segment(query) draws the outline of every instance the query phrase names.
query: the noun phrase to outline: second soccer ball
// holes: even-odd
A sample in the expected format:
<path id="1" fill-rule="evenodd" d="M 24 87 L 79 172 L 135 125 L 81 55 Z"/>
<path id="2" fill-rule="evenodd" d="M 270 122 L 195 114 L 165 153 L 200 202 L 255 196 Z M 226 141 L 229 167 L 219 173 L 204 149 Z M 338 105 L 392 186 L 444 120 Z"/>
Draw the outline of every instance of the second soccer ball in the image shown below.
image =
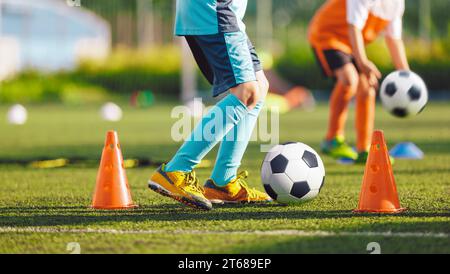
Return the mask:
<path id="1" fill-rule="evenodd" d="M 387 76 L 381 85 L 380 96 L 383 106 L 386 110 L 395 116 L 402 118 L 417 115 L 425 108 L 428 100 L 428 90 L 422 78 L 413 72 L 409 71 L 395 71 Z"/>

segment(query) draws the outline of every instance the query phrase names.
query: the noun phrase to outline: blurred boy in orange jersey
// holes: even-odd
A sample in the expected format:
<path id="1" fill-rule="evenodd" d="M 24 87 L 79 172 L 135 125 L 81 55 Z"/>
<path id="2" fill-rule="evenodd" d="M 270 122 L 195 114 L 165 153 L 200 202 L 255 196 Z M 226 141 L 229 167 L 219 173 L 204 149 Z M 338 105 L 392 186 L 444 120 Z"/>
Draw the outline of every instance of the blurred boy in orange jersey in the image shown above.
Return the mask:
<path id="1" fill-rule="evenodd" d="M 382 75 L 375 65 L 366 56 L 365 45 L 373 41 L 383 33 L 395 67 L 399 70 L 409 70 L 409 67 L 402 38 L 402 19 L 405 8 L 405 0 L 328 0 L 315 15 L 309 27 L 309 40 L 313 47 L 318 61 L 326 76 L 336 78 L 336 83 L 331 96 L 328 132 L 325 140 L 322 145 L 322 152 L 336 158 L 349 158 L 365 164 L 374 126 L 376 89 L 378 88 L 378 82 Z M 349 101 L 356 96 L 356 112 L 357 154 L 345 141 L 344 129 L 347 118 Z"/>

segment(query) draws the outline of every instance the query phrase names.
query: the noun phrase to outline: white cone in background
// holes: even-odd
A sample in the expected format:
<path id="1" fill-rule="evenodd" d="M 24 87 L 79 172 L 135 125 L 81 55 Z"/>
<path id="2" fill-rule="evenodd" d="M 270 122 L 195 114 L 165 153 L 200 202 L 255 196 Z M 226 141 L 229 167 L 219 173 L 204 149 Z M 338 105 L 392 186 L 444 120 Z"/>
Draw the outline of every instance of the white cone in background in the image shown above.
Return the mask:
<path id="1" fill-rule="evenodd" d="M 205 108 L 205 106 L 202 102 L 202 99 L 200 98 L 195 98 L 185 103 L 185 106 L 189 109 L 189 113 L 192 117 L 197 118 L 199 118 L 203 116 L 203 112 Z"/>
<path id="2" fill-rule="evenodd" d="M 22 125 L 26 123 L 28 116 L 28 115 L 27 111 L 25 107 L 19 104 L 15 104 L 17 105 L 13 105 L 8 111 L 7 115 L 7 119 L 8 123 L 16 125 Z"/>
<path id="3" fill-rule="evenodd" d="M 107 102 L 109 103 L 104 104 L 101 109 L 100 112 L 102 119 L 106 120 L 107 121 L 111 121 L 116 122 L 121 120 L 123 115 L 122 110 L 119 106 L 114 103 L 111 102 Z"/>

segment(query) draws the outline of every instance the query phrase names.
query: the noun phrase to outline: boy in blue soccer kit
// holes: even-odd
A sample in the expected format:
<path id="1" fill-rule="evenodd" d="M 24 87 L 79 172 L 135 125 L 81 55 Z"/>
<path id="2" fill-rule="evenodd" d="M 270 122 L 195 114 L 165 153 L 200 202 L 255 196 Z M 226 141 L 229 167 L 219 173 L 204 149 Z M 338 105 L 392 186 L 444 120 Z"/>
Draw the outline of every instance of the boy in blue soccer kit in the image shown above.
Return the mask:
<path id="1" fill-rule="evenodd" d="M 245 180 L 248 175 L 246 171 L 237 174 L 242 157 L 247 147 L 268 90 L 268 82 L 262 70 L 261 64 L 253 46 L 245 32 L 245 25 L 242 21 L 247 7 L 247 0 L 177 0 L 175 34 L 179 36 L 184 36 L 202 73 L 213 86 L 213 96 L 215 97 L 229 91 L 227 95 L 213 107 L 202 119 L 188 138 L 175 155 L 167 164 L 163 164 L 150 178 L 149 187 L 158 193 L 176 200 L 194 208 L 208 210 L 212 208 L 212 203 L 246 203 L 271 202 L 270 197 L 265 193 L 249 188 Z M 212 148 L 220 142 L 220 146 L 211 178 L 202 187 L 193 170 Z"/>

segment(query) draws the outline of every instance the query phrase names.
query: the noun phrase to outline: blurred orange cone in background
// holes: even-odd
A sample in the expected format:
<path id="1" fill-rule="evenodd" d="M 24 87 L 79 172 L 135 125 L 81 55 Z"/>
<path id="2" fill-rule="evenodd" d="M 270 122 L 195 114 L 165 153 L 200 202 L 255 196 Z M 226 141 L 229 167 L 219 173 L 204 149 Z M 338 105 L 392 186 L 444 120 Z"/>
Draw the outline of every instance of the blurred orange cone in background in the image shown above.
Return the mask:
<path id="1" fill-rule="evenodd" d="M 375 131 L 372 138 L 372 142 L 367 160 L 360 197 L 359 204 L 355 212 L 378 213 L 398 213 L 407 209 L 401 208 L 389 155 L 383 131 Z"/>
<path id="2" fill-rule="evenodd" d="M 108 131 L 106 138 L 105 145 L 103 149 L 102 156 L 96 182 L 96 186 L 93 198 L 92 207 L 96 209 L 124 209 L 138 207 L 132 202 L 131 194 L 123 163 L 123 159 L 117 133 L 114 131 Z"/>

